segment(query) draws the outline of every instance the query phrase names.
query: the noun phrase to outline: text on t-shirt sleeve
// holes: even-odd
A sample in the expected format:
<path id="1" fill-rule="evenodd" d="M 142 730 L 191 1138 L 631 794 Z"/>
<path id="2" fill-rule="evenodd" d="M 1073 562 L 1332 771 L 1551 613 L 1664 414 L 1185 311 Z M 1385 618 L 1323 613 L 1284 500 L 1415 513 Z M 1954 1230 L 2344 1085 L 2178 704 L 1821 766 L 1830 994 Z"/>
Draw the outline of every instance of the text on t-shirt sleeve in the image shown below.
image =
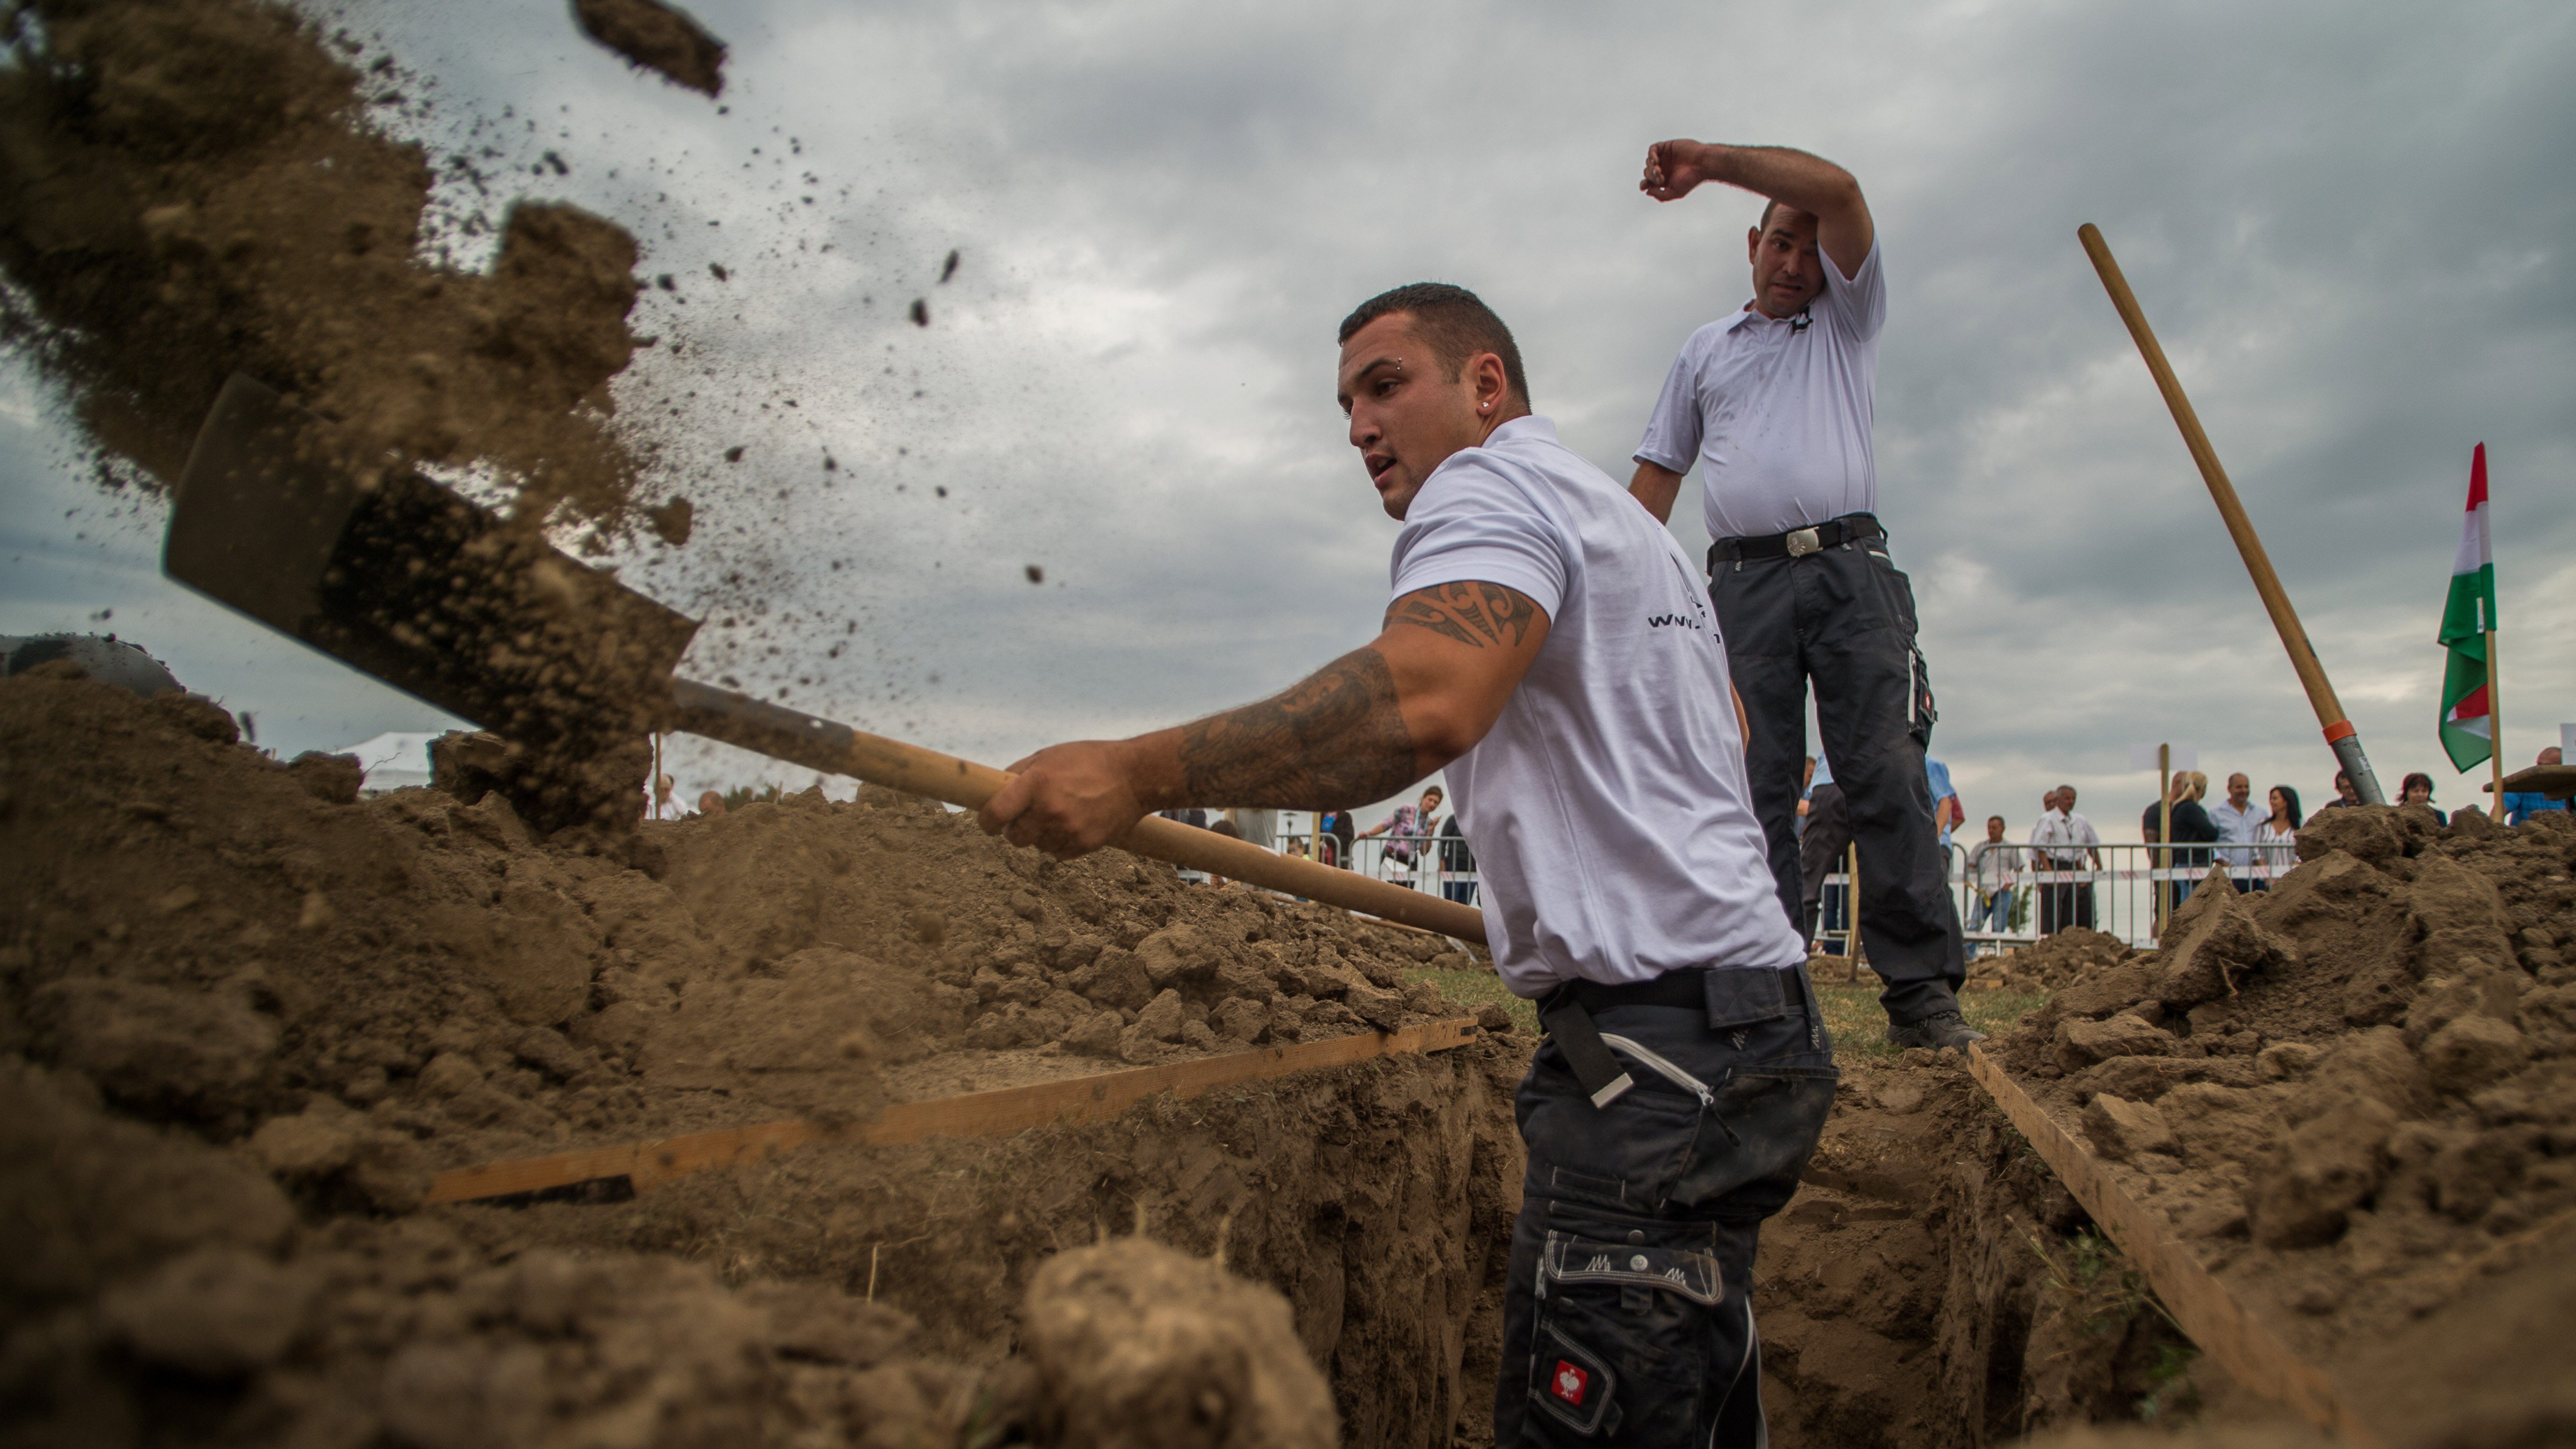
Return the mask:
<path id="1" fill-rule="evenodd" d="M 1498 584 L 1526 595 L 1553 619 L 1563 602 L 1571 574 L 1575 547 L 1561 525 L 1544 514 L 1516 488 L 1482 467 L 1445 470 L 1418 494 L 1397 542 L 1390 599 L 1442 584 L 1476 581 Z"/>
<path id="2" fill-rule="evenodd" d="M 1687 474 L 1699 455 L 1702 437 L 1702 421 L 1699 404 L 1694 349 L 1686 345 L 1669 371 L 1642 439 L 1632 456 L 1636 461 L 1649 462 L 1670 471 Z"/>
<path id="3" fill-rule="evenodd" d="M 1843 335 L 1860 342 L 1873 338 L 1884 324 L 1886 305 L 1879 243 L 1875 237 L 1856 274 L 1846 279 L 1830 258 L 1822 258 L 1826 268 L 1826 286 L 1815 305 Z"/>

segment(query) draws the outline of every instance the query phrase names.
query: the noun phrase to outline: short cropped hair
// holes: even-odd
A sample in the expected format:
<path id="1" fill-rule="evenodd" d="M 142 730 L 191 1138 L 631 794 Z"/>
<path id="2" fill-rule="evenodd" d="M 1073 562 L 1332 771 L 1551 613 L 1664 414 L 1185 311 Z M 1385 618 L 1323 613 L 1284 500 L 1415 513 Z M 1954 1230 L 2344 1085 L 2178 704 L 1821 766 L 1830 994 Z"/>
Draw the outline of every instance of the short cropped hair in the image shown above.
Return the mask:
<path id="1" fill-rule="evenodd" d="M 1366 301 L 1341 322 L 1337 342 L 1345 345 L 1358 331 L 1382 317 L 1399 313 L 1411 315 L 1416 329 L 1453 382 L 1459 379 L 1468 360 L 1481 353 L 1493 353 L 1503 361 L 1508 389 L 1524 408 L 1531 402 L 1520 353 L 1505 323 L 1471 291 L 1447 283 L 1421 282 L 1394 288 Z"/>

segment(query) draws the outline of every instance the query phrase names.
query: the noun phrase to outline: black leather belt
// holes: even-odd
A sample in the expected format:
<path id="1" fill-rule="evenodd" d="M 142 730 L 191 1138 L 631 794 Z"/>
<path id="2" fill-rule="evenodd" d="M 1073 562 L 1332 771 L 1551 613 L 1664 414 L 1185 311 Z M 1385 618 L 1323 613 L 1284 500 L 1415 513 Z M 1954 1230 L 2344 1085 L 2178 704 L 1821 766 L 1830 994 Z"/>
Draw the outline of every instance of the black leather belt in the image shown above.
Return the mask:
<path id="1" fill-rule="evenodd" d="M 1704 978 L 1715 968 L 1682 968 L 1643 982 L 1609 984 L 1580 979 L 1563 982 L 1550 990 L 1538 1003 L 1541 1013 L 1551 1012 L 1568 1005 L 1578 1005 L 1591 1012 L 1617 1007 L 1645 1005 L 1705 1010 L 1709 1002 Z M 1805 1014 L 1804 966 L 1779 968 L 1783 995 L 1789 1015 Z"/>
<path id="2" fill-rule="evenodd" d="M 1885 529 L 1871 513 L 1855 513 L 1804 528 L 1773 535 L 1721 538 L 1712 543 L 1708 556 L 1710 571 L 1715 573 L 1718 561 L 1783 557 L 1801 557 L 1850 542 L 1886 537 Z"/>

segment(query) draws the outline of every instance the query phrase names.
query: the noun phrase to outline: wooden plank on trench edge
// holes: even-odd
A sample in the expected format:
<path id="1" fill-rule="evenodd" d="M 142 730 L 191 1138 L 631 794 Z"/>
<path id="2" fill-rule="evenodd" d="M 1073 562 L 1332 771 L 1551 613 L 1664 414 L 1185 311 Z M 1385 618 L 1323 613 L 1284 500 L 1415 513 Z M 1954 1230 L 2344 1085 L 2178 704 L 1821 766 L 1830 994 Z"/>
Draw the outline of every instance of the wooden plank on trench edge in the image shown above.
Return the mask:
<path id="1" fill-rule="evenodd" d="M 1049 1124 L 1109 1120 L 1162 1091 L 1188 1098 L 1224 1086 L 1396 1055 L 1448 1050 L 1475 1038 L 1474 1019 L 1457 1018 L 1386 1033 L 1373 1032 L 919 1102 L 895 1104 L 864 1125 L 837 1131 L 809 1121 L 788 1120 L 453 1169 L 435 1175 L 428 1202 L 460 1202 L 544 1191 L 623 1176 L 637 1192 L 691 1172 L 746 1165 L 810 1142 L 843 1137 L 880 1145 L 905 1144 L 936 1136 L 998 1136 Z"/>
<path id="2" fill-rule="evenodd" d="M 2284 1405 L 2358 1449 L 2385 1449 L 2384 1441 L 2344 1403 L 2329 1376 L 2301 1358 L 2253 1314 L 2170 1233 L 2155 1214 L 2128 1194 L 2072 1135 L 2017 1085 L 1997 1062 L 1972 1045 L 1967 1055 L 1971 1073 L 2121 1251 L 2136 1263 L 2181 1330 L 2228 1373 L 2251 1390 Z"/>

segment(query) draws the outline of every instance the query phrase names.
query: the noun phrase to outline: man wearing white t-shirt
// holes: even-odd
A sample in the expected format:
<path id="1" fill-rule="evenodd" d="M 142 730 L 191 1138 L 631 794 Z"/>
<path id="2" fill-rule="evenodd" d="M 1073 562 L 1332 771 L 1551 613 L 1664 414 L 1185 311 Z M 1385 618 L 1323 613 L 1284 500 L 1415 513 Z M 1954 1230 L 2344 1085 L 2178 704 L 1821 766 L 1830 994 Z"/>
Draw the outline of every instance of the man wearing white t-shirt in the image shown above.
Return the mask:
<path id="1" fill-rule="evenodd" d="M 1962 1047 L 1980 1038 L 1957 1009 L 1965 961 L 1924 763 L 1934 714 L 1908 578 L 1894 567 L 1878 520 L 1872 434 L 1877 343 L 1887 304 L 1873 221 L 1857 181 L 1842 168 L 1801 151 L 1672 140 L 1650 147 L 1641 188 L 1660 202 L 1680 199 L 1706 180 L 1734 185 L 1770 199 L 1748 240 L 1755 296 L 1739 310 L 1696 330 L 1682 347 L 1637 450 L 1631 491 L 1658 520 L 1668 520 L 1685 473 L 1700 468 L 1709 535 L 1708 577 L 1752 739 L 1747 765 L 1781 906 L 1793 920 L 1801 915 L 1796 801 L 1808 683 L 1813 678 L 1823 748 L 1841 784 L 1863 883 L 1858 917 L 1870 966 L 1883 978 L 1889 1040 L 1901 1046 Z"/>
<path id="2" fill-rule="evenodd" d="M 2249 889 L 2257 856 L 2252 844 L 2261 839 L 2263 826 L 2269 817 L 2269 808 L 2253 807 L 2250 797 L 2250 778 L 2240 772 L 2229 775 L 2226 799 L 2207 808 L 2207 812 L 2218 828 L 2220 841 L 2237 848 L 2220 850 L 2219 857 L 2239 883 L 2238 890 Z"/>
<path id="3" fill-rule="evenodd" d="M 1332 806 L 1386 798 L 1445 765 L 1457 820 L 1478 860 L 1488 941 L 1505 984 L 1537 1002 L 1547 1031 L 1517 1097 L 1529 1161 L 1512 1252 L 1496 1413 L 1496 1444 L 1764 1444 L 1750 1287 L 1758 1223 L 1787 1204 L 1821 1129 L 1838 1077 L 1797 934 L 1777 908 L 1747 784 L 1723 641 L 1690 561 L 1612 480 L 1568 450 L 1530 406 L 1517 350 L 1499 319 L 1461 288 L 1420 283 L 1372 298 L 1341 325 L 1340 399 L 1385 512 L 1402 521 L 1391 565 L 1391 604 L 1380 636 L 1272 699 L 1130 740 L 1057 745 L 1025 760 L 981 814 L 985 828 L 1063 856 L 1099 847 L 1148 810 L 1198 801 Z"/>

